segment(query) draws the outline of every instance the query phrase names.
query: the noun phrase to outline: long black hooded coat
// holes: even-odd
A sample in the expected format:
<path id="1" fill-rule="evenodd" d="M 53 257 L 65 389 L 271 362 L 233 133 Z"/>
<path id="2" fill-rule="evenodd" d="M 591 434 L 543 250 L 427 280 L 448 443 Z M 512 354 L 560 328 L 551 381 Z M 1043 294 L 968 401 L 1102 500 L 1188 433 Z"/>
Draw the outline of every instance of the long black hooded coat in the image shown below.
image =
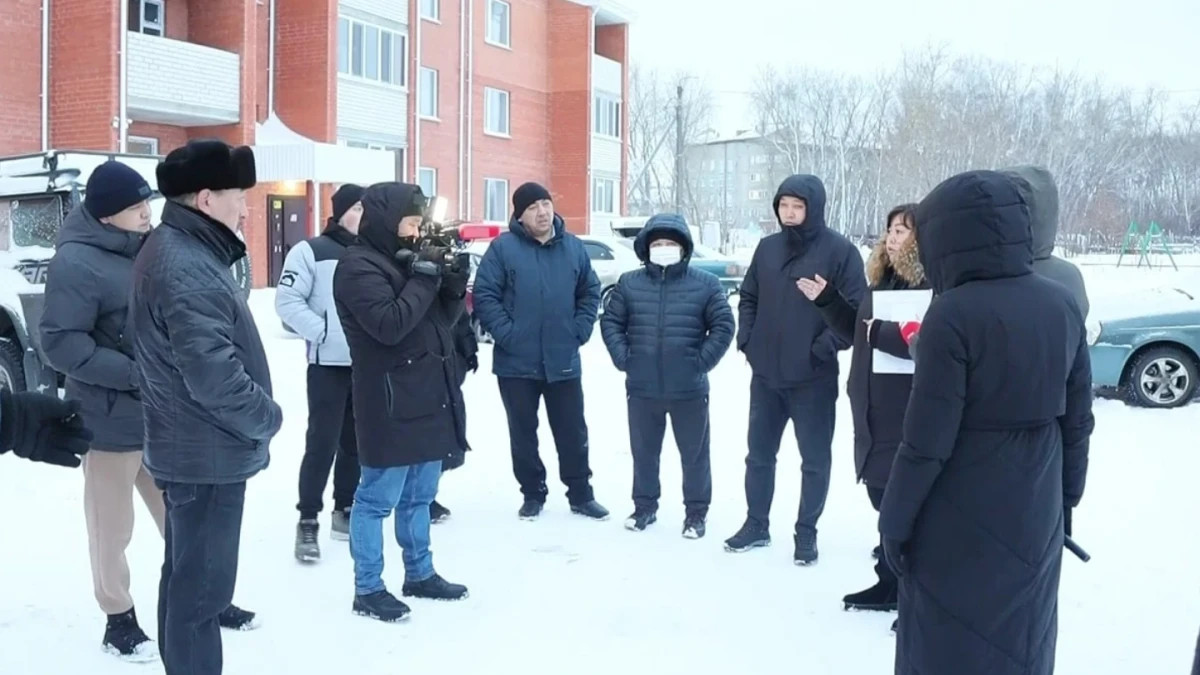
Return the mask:
<path id="1" fill-rule="evenodd" d="M 352 363 L 352 393 L 360 464 L 372 468 L 388 468 L 444 460 L 466 447 L 464 406 L 459 381 L 454 326 L 464 308 L 463 297 L 441 288 L 437 278 L 410 272 L 394 258 L 401 245 L 395 229 L 404 215 L 411 215 L 418 186 L 398 183 L 382 183 L 367 188 L 362 199 L 364 211 L 357 241 L 342 257 L 334 274 L 333 289 L 336 309 L 348 341 Z"/>
<path id="2" fill-rule="evenodd" d="M 902 542 L 899 626 L 895 673 L 918 675 L 1050 675 L 1054 668 L 1057 627 L 1057 600 L 1063 548 L 1063 508 L 1078 504 L 1084 487 L 1089 439 L 1093 427 L 1091 381 L 1083 318 L 1067 288 L 1033 273 L 1029 207 L 1012 179 L 997 172 L 980 171 L 956 175 L 941 184 L 919 205 L 916 216 L 919 255 L 935 295 L 922 324 L 912 389 L 901 442 L 882 504 L 879 527 L 886 541 Z"/>

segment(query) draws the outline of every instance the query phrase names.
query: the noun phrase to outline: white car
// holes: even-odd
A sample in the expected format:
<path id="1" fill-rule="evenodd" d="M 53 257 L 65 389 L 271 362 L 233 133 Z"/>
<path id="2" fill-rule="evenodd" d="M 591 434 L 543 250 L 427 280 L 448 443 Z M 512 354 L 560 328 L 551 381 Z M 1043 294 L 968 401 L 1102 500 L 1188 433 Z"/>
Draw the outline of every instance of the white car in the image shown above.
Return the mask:
<path id="1" fill-rule="evenodd" d="M 587 252 L 593 268 L 601 283 L 601 313 L 609 295 L 623 273 L 637 269 L 643 266 L 642 262 L 637 256 L 620 238 L 594 235 L 578 235 Z"/>

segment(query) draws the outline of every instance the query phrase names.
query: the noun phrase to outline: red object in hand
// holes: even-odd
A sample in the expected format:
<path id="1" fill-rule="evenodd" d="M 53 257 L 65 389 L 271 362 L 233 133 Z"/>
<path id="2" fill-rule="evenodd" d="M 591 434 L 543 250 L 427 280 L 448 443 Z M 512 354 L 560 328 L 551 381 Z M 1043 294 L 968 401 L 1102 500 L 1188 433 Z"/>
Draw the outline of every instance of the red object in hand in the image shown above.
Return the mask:
<path id="1" fill-rule="evenodd" d="M 914 336 L 920 331 L 920 322 L 905 322 L 900 325 L 900 333 L 906 344 L 911 344 L 913 336 Z"/>

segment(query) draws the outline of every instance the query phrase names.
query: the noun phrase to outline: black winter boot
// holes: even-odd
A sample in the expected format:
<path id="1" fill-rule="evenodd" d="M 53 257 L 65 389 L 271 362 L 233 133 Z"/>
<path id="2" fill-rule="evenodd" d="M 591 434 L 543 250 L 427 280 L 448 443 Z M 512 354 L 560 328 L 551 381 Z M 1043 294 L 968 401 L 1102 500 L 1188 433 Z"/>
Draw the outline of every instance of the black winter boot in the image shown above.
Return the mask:
<path id="1" fill-rule="evenodd" d="M 725 541 L 725 550 L 732 552 L 744 552 L 753 548 L 770 546 L 771 540 L 768 530 L 752 520 L 747 520 L 735 535 Z"/>
<path id="2" fill-rule="evenodd" d="M 871 587 L 865 590 L 845 596 L 843 601 L 845 610 L 873 611 L 888 612 L 897 611 L 898 593 L 898 588 L 896 584 L 881 580 Z"/>
<path id="3" fill-rule="evenodd" d="M 706 533 L 706 520 L 705 516 L 697 515 L 687 515 L 683 524 L 682 537 L 690 539 L 699 539 L 704 537 Z"/>
<path id="4" fill-rule="evenodd" d="M 375 593 L 366 595 L 356 595 L 353 604 L 352 610 L 354 614 L 378 620 L 384 622 L 398 622 L 408 619 L 411 612 L 409 607 L 386 590 L 382 590 Z"/>
<path id="5" fill-rule="evenodd" d="M 451 516 L 451 511 L 447 508 L 436 501 L 432 501 L 430 507 L 430 520 L 432 524 L 435 524 L 443 522 Z"/>
<path id="6" fill-rule="evenodd" d="M 260 627 L 260 623 L 257 621 L 255 613 L 240 608 L 232 604 L 219 614 L 218 621 L 221 627 L 229 630 L 244 631 L 249 631 L 254 630 Z"/>
<path id="7" fill-rule="evenodd" d="M 643 531 L 650 525 L 656 522 L 657 519 L 656 512 L 647 510 L 636 509 L 634 513 L 627 518 L 624 525 L 627 530 L 634 531 Z"/>
<path id="8" fill-rule="evenodd" d="M 609 511 L 594 500 L 589 501 L 576 504 L 572 504 L 570 508 L 572 513 L 583 516 L 592 520 L 603 521 L 608 519 L 610 515 Z"/>
<path id="9" fill-rule="evenodd" d="M 795 548 L 794 551 L 794 561 L 796 565 L 805 566 L 815 564 L 818 558 L 817 539 L 816 531 L 806 529 L 802 529 L 794 535 Z"/>
<path id="10" fill-rule="evenodd" d="M 159 657 L 158 649 L 140 627 L 134 610 L 132 609 L 122 614 L 109 615 L 102 644 L 104 651 L 129 662 L 146 663 L 157 661 Z"/>
<path id="11" fill-rule="evenodd" d="M 436 573 L 432 577 L 418 582 L 406 582 L 402 588 L 402 595 L 406 597 L 413 597 L 436 600 L 455 601 L 464 599 L 468 597 L 468 590 L 465 586 L 448 582 Z"/>
<path id="12" fill-rule="evenodd" d="M 518 515 L 520 519 L 530 521 L 535 520 L 540 516 L 544 506 L 543 502 L 533 499 L 526 499 L 519 510 Z"/>

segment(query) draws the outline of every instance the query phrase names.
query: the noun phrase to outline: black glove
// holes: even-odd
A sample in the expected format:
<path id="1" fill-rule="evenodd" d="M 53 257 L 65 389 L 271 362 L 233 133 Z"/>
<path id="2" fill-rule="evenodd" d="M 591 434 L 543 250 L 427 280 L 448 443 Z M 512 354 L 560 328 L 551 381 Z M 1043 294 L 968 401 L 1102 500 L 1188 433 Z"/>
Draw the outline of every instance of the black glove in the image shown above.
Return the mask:
<path id="1" fill-rule="evenodd" d="M 473 373 L 478 371 L 479 365 L 478 359 L 477 355 L 473 354 L 466 358 L 466 363 L 467 368 Z"/>
<path id="2" fill-rule="evenodd" d="M 464 273 L 453 271 L 444 271 L 442 277 L 442 291 L 444 296 L 457 300 L 465 297 L 469 279 L 468 275 Z"/>
<path id="3" fill-rule="evenodd" d="M 420 260 L 436 263 L 439 267 L 444 266 L 450 253 L 450 249 L 444 247 L 432 246 L 426 246 L 418 251 L 417 255 Z"/>
<path id="4" fill-rule="evenodd" d="M 402 270 L 410 275 L 423 275 L 427 277 L 437 278 L 441 276 L 442 268 L 441 263 L 435 263 L 428 259 L 424 253 L 430 249 L 424 249 L 419 252 L 415 252 L 408 248 L 401 248 L 394 255 Z"/>
<path id="5" fill-rule="evenodd" d="M 0 390 L 0 452 L 11 450 L 18 456 L 35 461 L 76 468 L 81 464 L 80 455 L 87 453 L 93 434 L 84 425 L 78 414 L 80 407 L 79 401 L 64 401 L 54 396 L 31 392 L 12 393 Z"/>
<path id="6" fill-rule="evenodd" d="M 883 542 L 884 555 L 888 564 L 898 577 L 902 577 L 906 575 L 908 571 L 908 561 L 905 553 L 906 543 L 892 538 L 884 537 Z"/>
<path id="7" fill-rule="evenodd" d="M 1073 509 L 1070 507 L 1064 507 L 1064 532 L 1065 536 L 1072 536 L 1072 515 Z"/>

